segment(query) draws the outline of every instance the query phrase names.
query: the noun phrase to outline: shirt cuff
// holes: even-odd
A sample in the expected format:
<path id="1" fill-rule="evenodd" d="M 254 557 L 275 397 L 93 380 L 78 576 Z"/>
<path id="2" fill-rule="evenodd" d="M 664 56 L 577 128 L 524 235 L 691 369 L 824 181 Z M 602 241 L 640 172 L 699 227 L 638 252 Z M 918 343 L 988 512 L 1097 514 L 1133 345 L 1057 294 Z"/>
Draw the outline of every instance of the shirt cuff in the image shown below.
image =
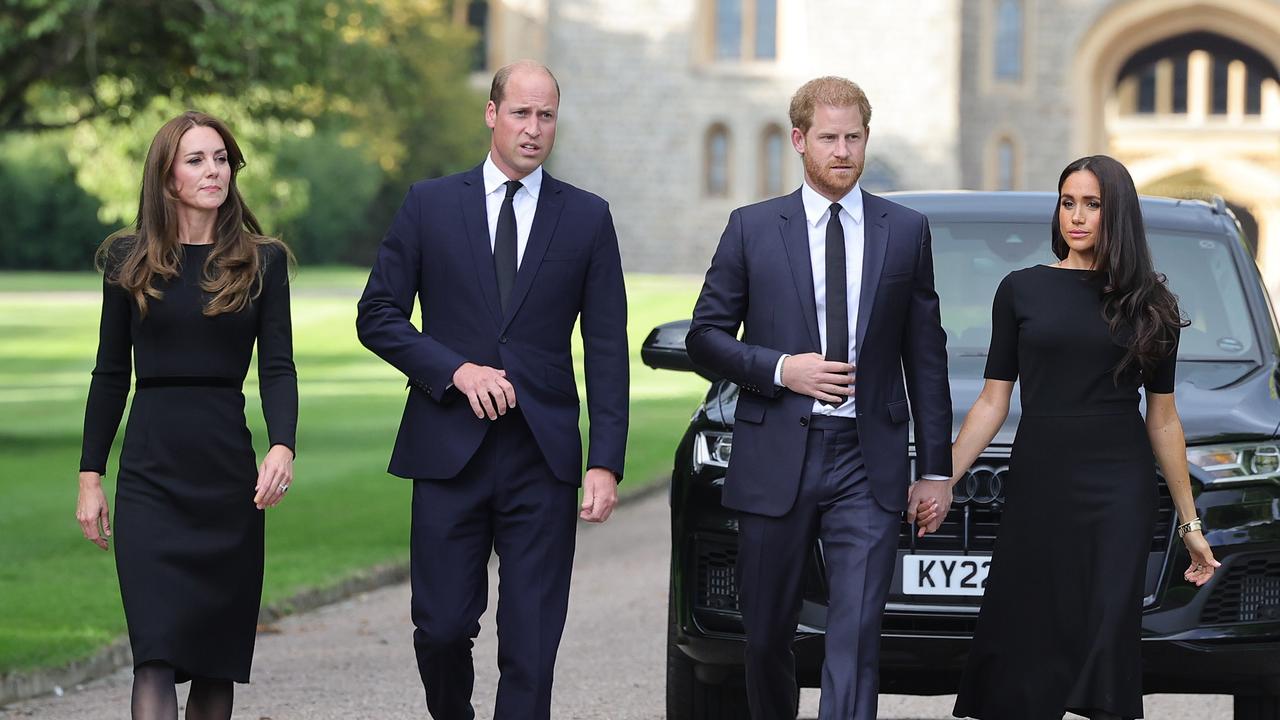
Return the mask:
<path id="1" fill-rule="evenodd" d="M 938 481 L 947 481 L 951 479 L 949 477 L 933 474 L 925 474 L 920 477 L 921 480 Z"/>
<path id="2" fill-rule="evenodd" d="M 782 379 L 782 368 L 784 360 L 791 356 L 785 353 L 780 356 L 775 368 L 774 379 L 775 386 L 780 388 L 784 386 Z"/>

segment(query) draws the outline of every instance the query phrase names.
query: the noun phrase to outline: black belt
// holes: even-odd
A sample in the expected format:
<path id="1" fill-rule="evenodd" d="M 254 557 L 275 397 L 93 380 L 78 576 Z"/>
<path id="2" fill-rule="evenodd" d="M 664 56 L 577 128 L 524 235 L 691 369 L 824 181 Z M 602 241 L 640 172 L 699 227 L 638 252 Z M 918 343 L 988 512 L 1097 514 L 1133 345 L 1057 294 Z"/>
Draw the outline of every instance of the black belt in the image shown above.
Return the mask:
<path id="1" fill-rule="evenodd" d="M 808 427 L 812 430 L 826 430 L 845 431 L 857 429 L 857 423 L 855 418 L 842 416 L 832 416 L 820 414 L 814 414 L 809 419 Z"/>
<path id="2" fill-rule="evenodd" d="M 140 390 L 145 389 L 175 387 L 210 387 L 241 390 L 243 381 L 231 378 L 207 376 L 165 376 L 163 377 L 137 378 L 135 388 Z"/>

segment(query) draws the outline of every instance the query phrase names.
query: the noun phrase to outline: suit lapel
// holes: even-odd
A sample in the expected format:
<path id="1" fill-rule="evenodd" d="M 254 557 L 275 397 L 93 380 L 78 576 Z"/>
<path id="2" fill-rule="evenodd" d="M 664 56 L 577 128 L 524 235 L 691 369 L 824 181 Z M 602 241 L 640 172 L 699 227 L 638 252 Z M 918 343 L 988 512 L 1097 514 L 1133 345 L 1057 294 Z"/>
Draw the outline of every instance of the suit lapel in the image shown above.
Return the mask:
<path id="1" fill-rule="evenodd" d="M 817 323 L 816 304 L 809 244 L 808 226 L 799 189 L 787 198 L 789 206 L 780 223 L 780 228 L 795 286 L 797 290 L 804 317 L 804 322 L 815 352 L 820 352 L 821 344 Z"/>
<path id="2" fill-rule="evenodd" d="M 478 284 L 481 289 L 485 302 L 496 325 L 501 325 L 501 315 L 497 287 L 496 273 L 493 262 L 493 252 L 489 236 L 482 166 L 478 166 L 463 176 L 463 184 L 459 189 L 467 241 L 474 260 Z"/>
<path id="3" fill-rule="evenodd" d="M 522 257 L 520 261 L 510 299 L 507 313 L 500 325 L 504 332 L 518 311 L 528 293 L 554 234 L 563 205 L 560 183 L 544 171 L 541 188 L 529 237 Z"/>
<path id="4" fill-rule="evenodd" d="M 876 197 L 863 191 L 864 221 L 864 237 L 862 279 L 858 309 L 855 346 L 860 354 L 884 265 L 889 239 L 889 229 L 886 218 L 887 213 L 883 210 Z"/>

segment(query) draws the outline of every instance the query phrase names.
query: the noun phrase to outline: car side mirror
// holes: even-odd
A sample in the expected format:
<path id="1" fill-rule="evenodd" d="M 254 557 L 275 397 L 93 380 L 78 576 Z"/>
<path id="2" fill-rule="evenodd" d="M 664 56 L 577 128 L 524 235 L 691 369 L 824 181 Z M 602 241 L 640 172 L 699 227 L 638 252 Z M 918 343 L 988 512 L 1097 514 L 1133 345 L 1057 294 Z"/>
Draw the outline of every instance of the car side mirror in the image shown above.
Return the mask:
<path id="1" fill-rule="evenodd" d="M 646 366 L 656 369 L 683 371 L 691 371 L 712 382 L 719 379 L 716 375 L 694 364 L 688 356 L 685 345 L 685 339 L 691 323 L 689 319 L 665 323 L 653 328 L 641 346 L 641 358 Z"/>

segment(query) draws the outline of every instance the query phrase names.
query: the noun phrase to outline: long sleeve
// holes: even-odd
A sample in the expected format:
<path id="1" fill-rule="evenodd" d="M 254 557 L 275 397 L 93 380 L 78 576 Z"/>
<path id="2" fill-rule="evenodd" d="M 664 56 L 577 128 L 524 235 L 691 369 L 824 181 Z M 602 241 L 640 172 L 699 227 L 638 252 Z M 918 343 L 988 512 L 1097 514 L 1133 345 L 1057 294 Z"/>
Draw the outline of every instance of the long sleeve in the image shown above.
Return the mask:
<path id="1" fill-rule="evenodd" d="M 356 328 L 361 343 L 391 365 L 404 373 L 411 383 L 421 388 L 436 402 L 447 402 L 459 393 L 444 391 L 451 386 L 453 374 L 467 359 L 442 343 L 414 327 L 410 319 L 419 289 L 421 254 L 419 235 L 420 220 L 416 188 L 411 188 L 381 244 L 364 291 L 358 305 Z"/>
<path id="2" fill-rule="evenodd" d="M 270 445 L 282 445 L 295 450 L 298 407 L 297 375 L 293 358 L 293 353 L 287 259 L 285 253 L 277 248 L 272 248 L 264 255 L 263 286 L 259 301 L 259 321 L 257 343 L 259 386 L 263 411 Z"/>
<path id="3" fill-rule="evenodd" d="M 629 415 L 629 365 L 626 327 L 627 307 L 625 287 L 617 238 L 610 213 L 606 209 L 597 233 L 583 295 L 580 330 L 583 340 L 589 423 L 588 467 L 601 467 L 611 470 L 620 480 L 623 475 Z"/>
<path id="4" fill-rule="evenodd" d="M 941 323 L 939 298 L 936 292 L 931 235 L 927 219 L 920 217 L 919 246 L 912 295 L 907 311 L 902 354 L 902 363 L 911 412 L 914 421 L 913 430 L 917 456 L 916 470 L 922 475 L 950 477 L 952 471 L 950 448 L 953 415 L 947 367 L 946 335 Z"/>
<path id="5" fill-rule="evenodd" d="M 738 331 L 747 315 L 749 290 L 748 273 L 744 249 L 741 210 L 735 210 L 731 215 L 705 277 L 704 283 L 696 304 L 686 342 L 687 352 L 693 362 L 735 382 L 744 389 L 768 397 L 775 397 L 781 391 L 774 382 L 782 352 L 760 346 L 748 344 L 738 339 Z"/>
<path id="6" fill-rule="evenodd" d="M 114 269 L 108 267 L 104 277 L 98 351 L 87 401 L 85 413 L 80 471 L 90 471 L 105 475 L 109 453 L 122 417 L 128 394 L 132 371 L 131 305 L 133 301 L 126 291 L 108 280 Z"/>

